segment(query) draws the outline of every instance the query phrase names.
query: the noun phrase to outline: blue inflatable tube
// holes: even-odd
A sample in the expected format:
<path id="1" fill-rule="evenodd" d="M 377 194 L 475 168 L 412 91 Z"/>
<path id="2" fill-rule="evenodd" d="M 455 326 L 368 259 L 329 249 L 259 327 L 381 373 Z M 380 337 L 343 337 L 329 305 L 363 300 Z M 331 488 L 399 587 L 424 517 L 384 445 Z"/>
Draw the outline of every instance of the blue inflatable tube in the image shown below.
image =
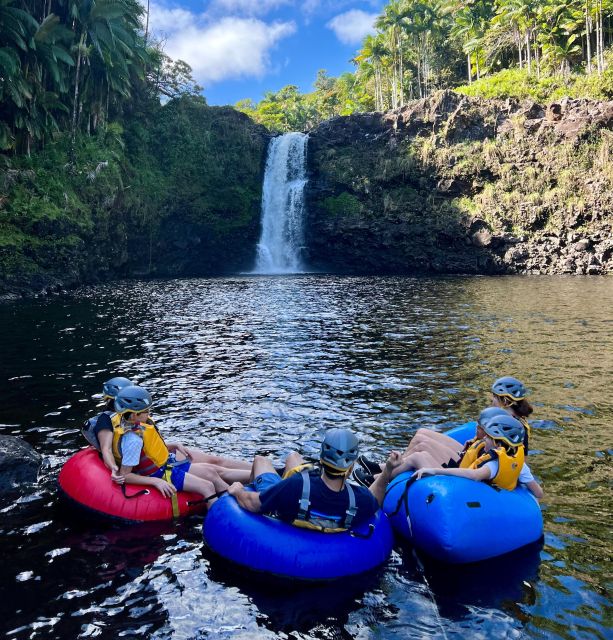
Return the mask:
<path id="1" fill-rule="evenodd" d="M 526 488 L 519 487 L 512 491 L 499 490 L 486 483 L 461 478 L 445 476 L 429 476 L 416 481 L 409 482 L 413 472 L 407 472 L 396 477 L 388 488 L 383 507 L 397 533 L 419 549 L 442 561 L 452 563 L 466 563 L 480 561 L 510 552 L 540 539 L 543 533 L 542 515 L 538 502 Z M 462 443 L 475 435 L 476 423 L 472 422 L 451 430 L 447 434 Z"/>
<path id="2" fill-rule="evenodd" d="M 242 509 L 233 497 L 223 496 L 210 509 L 203 523 L 203 536 L 207 545 L 214 553 L 236 565 L 277 577 L 308 581 L 325 581 L 364 573 L 384 563 L 391 553 L 393 542 L 393 533 L 387 517 L 380 509 L 370 522 L 350 532 L 334 533 L 322 533 L 293 526 L 271 517 L 251 513 Z"/>

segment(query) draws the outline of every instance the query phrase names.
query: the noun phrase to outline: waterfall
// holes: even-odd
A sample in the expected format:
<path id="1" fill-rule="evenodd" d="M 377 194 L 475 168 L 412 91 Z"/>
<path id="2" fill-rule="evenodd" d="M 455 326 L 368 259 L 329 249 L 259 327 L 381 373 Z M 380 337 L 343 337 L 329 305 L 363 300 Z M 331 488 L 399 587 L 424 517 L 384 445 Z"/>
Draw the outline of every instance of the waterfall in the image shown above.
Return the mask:
<path id="1" fill-rule="evenodd" d="M 270 142 L 264 176 L 262 202 L 261 235 L 257 250 L 257 258 L 254 273 L 266 274 L 273 273 L 295 273 L 303 270 L 301 255 L 304 239 L 303 227 L 304 209 L 304 188 L 307 182 L 306 171 L 307 134 L 293 132 L 276 137 Z"/>

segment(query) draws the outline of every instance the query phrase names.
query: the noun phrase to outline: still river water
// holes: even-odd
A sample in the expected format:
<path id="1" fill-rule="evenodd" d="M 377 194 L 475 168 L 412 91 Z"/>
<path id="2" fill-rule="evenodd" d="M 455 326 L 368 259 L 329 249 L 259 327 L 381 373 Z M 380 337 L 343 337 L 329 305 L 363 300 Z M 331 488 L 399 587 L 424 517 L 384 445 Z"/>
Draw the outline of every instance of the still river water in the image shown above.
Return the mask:
<path id="1" fill-rule="evenodd" d="M 0 544 L 2 561 L 0 631 L 6 638 L 328 638 L 610 638 L 610 477 L 613 413 L 613 278 L 527 277 L 418 279 L 305 276 L 126 282 L 83 288 L 64 297 L 0 304 L 0 434 L 22 436 L 46 457 L 40 483 L 25 499 L 1 505 Z M 202 546 L 200 518 L 174 525 L 118 527 L 89 522 L 61 505 L 54 483 L 63 461 L 83 445 L 78 426 L 95 407 L 93 396 L 106 378 L 124 374 L 150 388 L 157 401 L 155 414 L 165 435 L 206 450 L 248 458 L 259 452 L 280 459 L 293 448 L 315 456 L 324 426 L 348 426 L 361 433 L 363 449 L 381 457 L 392 447 L 401 447 L 418 426 L 443 429 L 475 417 L 488 401 L 488 388 L 498 375 L 514 374 L 527 383 L 535 408 L 530 464 L 544 484 L 545 543 L 497 560 L 457 569 L 436 566 L 399 544 L 389 562 L 377 573 L 349 582 L 303 589 L 274 585 L 228 571 Z"/>

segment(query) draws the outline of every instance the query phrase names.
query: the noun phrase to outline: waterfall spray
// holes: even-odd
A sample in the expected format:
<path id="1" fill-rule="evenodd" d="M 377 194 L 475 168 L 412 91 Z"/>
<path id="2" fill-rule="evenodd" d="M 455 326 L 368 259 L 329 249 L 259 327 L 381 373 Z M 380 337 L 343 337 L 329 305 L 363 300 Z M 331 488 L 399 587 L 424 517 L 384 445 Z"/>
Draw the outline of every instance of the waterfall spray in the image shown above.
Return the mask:
<path id="1" fill-rule="evenodd" d="M 307 182 L 306 171 L 307 134 L 289 133 L 272 139 L 269 146 L 264 178 L 262 201 L 262 228 L 260 240 L 257 249 L 257 258 L 254 273 L 296 273 L 304 269 L 301 257 L 304 240 L 303 220 L 304 216 L 304 188 Z"/>

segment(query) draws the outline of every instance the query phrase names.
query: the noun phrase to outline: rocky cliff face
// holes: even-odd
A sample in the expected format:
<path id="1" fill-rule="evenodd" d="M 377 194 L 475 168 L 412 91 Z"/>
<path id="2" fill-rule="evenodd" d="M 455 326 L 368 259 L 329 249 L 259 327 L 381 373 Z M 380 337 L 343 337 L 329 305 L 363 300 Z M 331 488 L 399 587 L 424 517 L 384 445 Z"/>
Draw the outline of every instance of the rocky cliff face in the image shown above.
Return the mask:
<path id="1" fill-rule="evenodd" d="M 355 272 L 522 273 L 560 273 L 599 274 L 613 271 L 613 131 L 613 102 L 566 100 L 543 107 L 533 103 L 479 100 L 450 92 L 442 92 L 393 112 L 362 114 L 331 119 L 312 131 L 309 142 L 308 240 L 311 264 L 319 268 Z"/>
<path id="2" fill-rule="evenodd" d="M 208 107 L 204 101 L 185 97 L 151 111 L 146 118 L 133 117 L 125 126 L 109 125 L 107 134 L 84 138 L 79 145 L 76 166 L 70 170 L 66 140 L 61 139 L 30 158 L 17 158 L 0 166 L 0 298 L 54 291 L 84 283 L 125 276 L 189 276 L 241 271 L 253 266 L 259 227 L 262 180 L 269 133 L 245 115 L 229 107 Z"/>

